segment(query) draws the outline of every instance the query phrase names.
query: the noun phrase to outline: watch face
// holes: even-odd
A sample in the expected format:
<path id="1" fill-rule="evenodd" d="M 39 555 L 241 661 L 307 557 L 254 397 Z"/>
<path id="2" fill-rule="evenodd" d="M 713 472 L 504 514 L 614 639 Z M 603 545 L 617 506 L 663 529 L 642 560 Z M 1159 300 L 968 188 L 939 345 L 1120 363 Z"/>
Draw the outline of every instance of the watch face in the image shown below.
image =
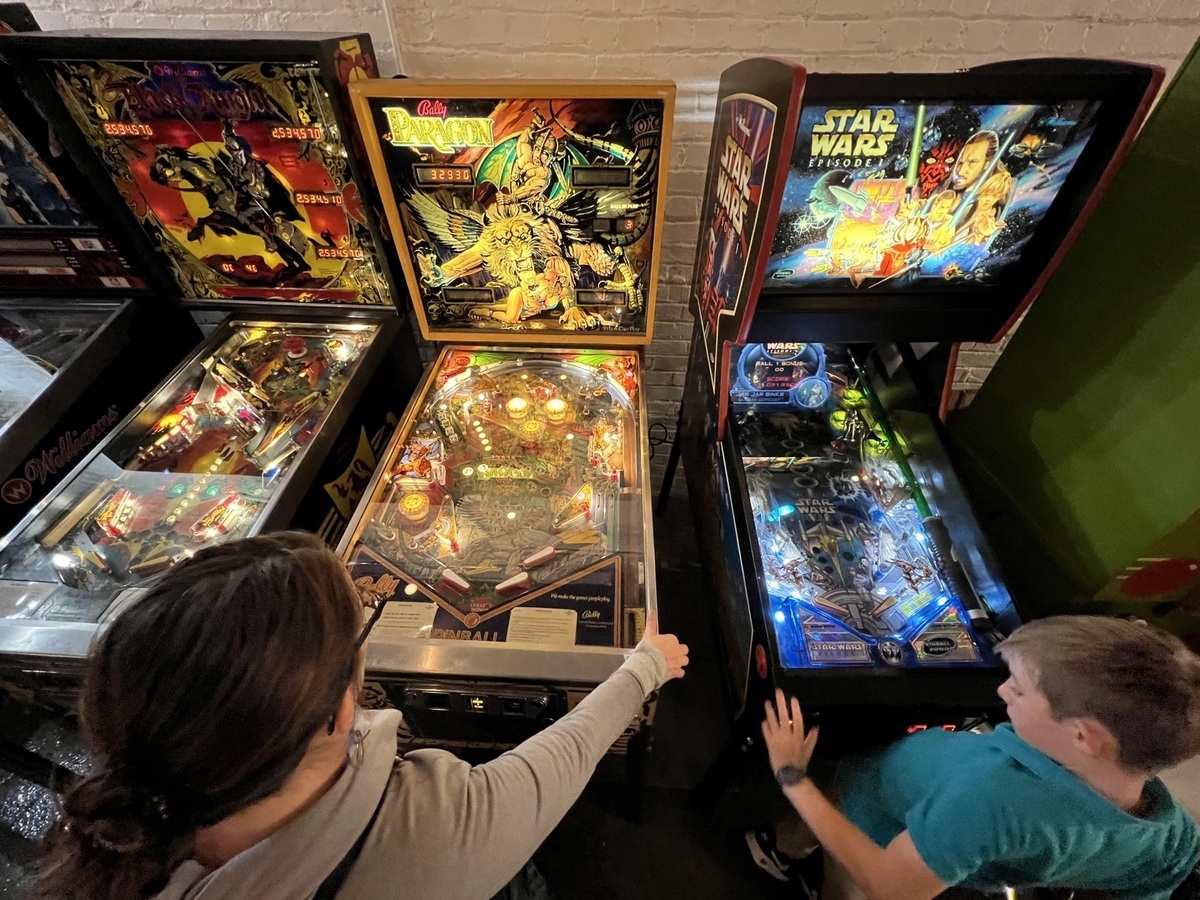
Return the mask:
<path id="1" fill-rule="evenodd" d="M 781 786 L 790 786 L 798 783 L 806 776 L 805 772 L 792 765 L 786 765 L 777 770 L 776 775 L 776 779 Z"/>

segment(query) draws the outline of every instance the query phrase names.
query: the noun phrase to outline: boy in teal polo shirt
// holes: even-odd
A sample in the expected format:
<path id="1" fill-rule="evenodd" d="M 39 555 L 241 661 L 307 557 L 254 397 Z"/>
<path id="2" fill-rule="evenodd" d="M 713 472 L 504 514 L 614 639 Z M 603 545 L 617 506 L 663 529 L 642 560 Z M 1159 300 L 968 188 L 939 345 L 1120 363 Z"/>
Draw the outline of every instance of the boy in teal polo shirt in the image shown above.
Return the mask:
<path id="1" fill-rule="evenodd" d="M 854 888 L 877 900 L 929 900 L 953 884 L 983 889 L 1036 886 L 1096 889 L 1122 900 L 1166 900 L 1200 859 L 1200 840 L 1195 823 L 1172 798 L 1155 774 L 1200 753 L 1200 661 L 1177 638 L 1145 625 L 1105 617 L 1062 616 L 1025 624 L 998 648 L 1011 673 L 999 690 L 1011 722 L 986 735 L 928 730 L 903 739 L 873 757 L 844 767 L 839 776 L 840 811 L 806 775 L 819 729 L 805 733 L 799 703 L 778 692 L 762 726 L 771 764 L 786 796 L 836 865 L 827 878 L 824 898 L 861 896 Z M 834 881 L 848 881 L 853 887 L 835 887 Z"/>

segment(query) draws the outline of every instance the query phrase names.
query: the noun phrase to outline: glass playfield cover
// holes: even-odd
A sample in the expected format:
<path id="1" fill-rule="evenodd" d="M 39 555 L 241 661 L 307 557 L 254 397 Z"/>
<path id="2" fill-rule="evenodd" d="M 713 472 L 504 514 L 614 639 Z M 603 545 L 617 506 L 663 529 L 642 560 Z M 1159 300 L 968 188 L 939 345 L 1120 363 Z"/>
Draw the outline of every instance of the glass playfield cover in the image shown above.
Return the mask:
<path id="1" fill-rule="evenodd" d="M 907 460 L 903 436 L 893 428 L 848 347 L 817 343 L 748 344 L 734 353 L 731 398 L 766 592 L 781 663 L 788 668 L 844 666 L 977 666 L 994 664 L 990 639 L 973 628 L 950 579 L 944 577 L 926 523 L 933 514 Z"/>
<path id="2" fill-rule="evenodd" d="M 499 642 L 530 647 L 620 646 L 641 628 L 623 625 L 623 617 L 637 618 L 644 609 L 644 498 L 641 471 L 642 427 L 638 355 L 629 352 L 504 350 L 452 347 L 443 350 L 422 395 L 397 433 L 354 534 L 348 558 L 352 575 L 364 596 L 387 600 L 378 629 L 391 635 Z"/>

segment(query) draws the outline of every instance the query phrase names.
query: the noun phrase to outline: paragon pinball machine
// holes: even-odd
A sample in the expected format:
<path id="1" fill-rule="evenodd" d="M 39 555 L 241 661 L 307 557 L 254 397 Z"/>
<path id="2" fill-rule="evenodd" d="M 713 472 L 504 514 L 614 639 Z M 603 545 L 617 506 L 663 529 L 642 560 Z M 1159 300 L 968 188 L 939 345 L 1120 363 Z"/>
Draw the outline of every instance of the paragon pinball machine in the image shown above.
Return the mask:
<path id="1" fill-rule="evenodd" d="M 339 548 L 360 590 L 382 602 L 366 665 L 369 701 L 402 709 L 413 744 L 510 747 L 564 714 L 619 666 L 656 606 L 642 347 L 651 340 L 674 88 L 670 83 L 473 83 L 403 80 L 356 84 L 352 96 L 423 333 L 430 340 L 447 341 L 408 408 Z M 648 738 L 649 705 L 614 749 L 639 760 Z"/>
<path id="2" fill-rule="evenodd" d="M 396 416 L 389 406 L 406 400 L 419 372 L 414 347 L 405 340 L 365 179 L 354 156 L 345 89 L 350 81 L 374 74 L 369 37 L 361 34 L 294 34 L 252 37 L 135 33 L 12 36 L 5 49 L 30 94 L 50 116 L 61 142 L 123 218 L 129 242 L 185 307 L 227 310 L 228 316 L 0 546 L 0 679 L 51 703 L 73 692 L 90 639 L 155 577 L 200 547 L 294 524 L 336 541 L 368 479 Z"/>
<path id="3" fill-rule="evenodd" d="M 758 731 L 763 701 L 779 686 L 822 722 L 822 749 L 833 754 L 870 740 L 925 727 L 960 728 L 1003 709 L 994 691 L 1004 677 L 994 647 L 1021 619 L 943 445 L 935 380 L 910 343 L 996 340 L 1028 306 L 1081 227 L 1123 158 L 1162 78 L 1154 67 L 1104 61 L 1029 60 L 995 64 L 949 74 L 821 75 L 779 60 L 757 59 L 732 66 L 721 79 L 691 301 L 697 324 L 663 504 L 681 452 L 737 716 L 732 738 L 701 788 L 718 791 Z"/>
<path id="4" fill-rule="evenodd" d="M 53 159 L 49 129 L 16 86 L 11 71 L 0 61 L 0 538 L 6 533 L 71 470 L 74 463 L 113 428 L 175 364 L 181 354 L 199 342 L 200 333 L 185 312 L 146 294 L 146 284 L 79 204 L 90 192 L 68 161 Z M 38 28 L 25 4 L 0 4 L 0 36 Z"/>

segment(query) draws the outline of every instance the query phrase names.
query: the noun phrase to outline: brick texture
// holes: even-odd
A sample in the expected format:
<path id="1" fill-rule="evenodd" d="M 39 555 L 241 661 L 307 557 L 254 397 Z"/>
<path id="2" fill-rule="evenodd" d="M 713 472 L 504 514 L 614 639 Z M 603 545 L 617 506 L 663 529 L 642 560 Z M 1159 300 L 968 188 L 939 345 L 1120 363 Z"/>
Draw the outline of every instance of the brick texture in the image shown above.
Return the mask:
<path id="1" fill-rule="evenodd" d="M 29 0 L 44 27 L 112 27 L 206 28 L 243 30 L 362 29 L 373 34 L 383 69 L 424 77 L 572 79 L 668 78 L 679 86 L 657 317 L 657 337 L 648 354 L 650 419 L 673 430 L 691 326 L 687 303 L 698 221 L 698 209 L 719 76 L 724 67 L 749 56 L 774 55 L 793 58 L 818 71 L 945 71 L 1017 56 L 1080 55 L 1120 57 L 1161 64 L 1172 75 L 1200 31 L 1200 14 L 1195 0 L 744 0 L 453 0 L 211 0 L 200 7 L 182 0 Z M 956 381 L 966 389 L 978 388 L 1003 345 L 966 346 Z M 655 469 L 666 459 L 660 451 Z"/>

